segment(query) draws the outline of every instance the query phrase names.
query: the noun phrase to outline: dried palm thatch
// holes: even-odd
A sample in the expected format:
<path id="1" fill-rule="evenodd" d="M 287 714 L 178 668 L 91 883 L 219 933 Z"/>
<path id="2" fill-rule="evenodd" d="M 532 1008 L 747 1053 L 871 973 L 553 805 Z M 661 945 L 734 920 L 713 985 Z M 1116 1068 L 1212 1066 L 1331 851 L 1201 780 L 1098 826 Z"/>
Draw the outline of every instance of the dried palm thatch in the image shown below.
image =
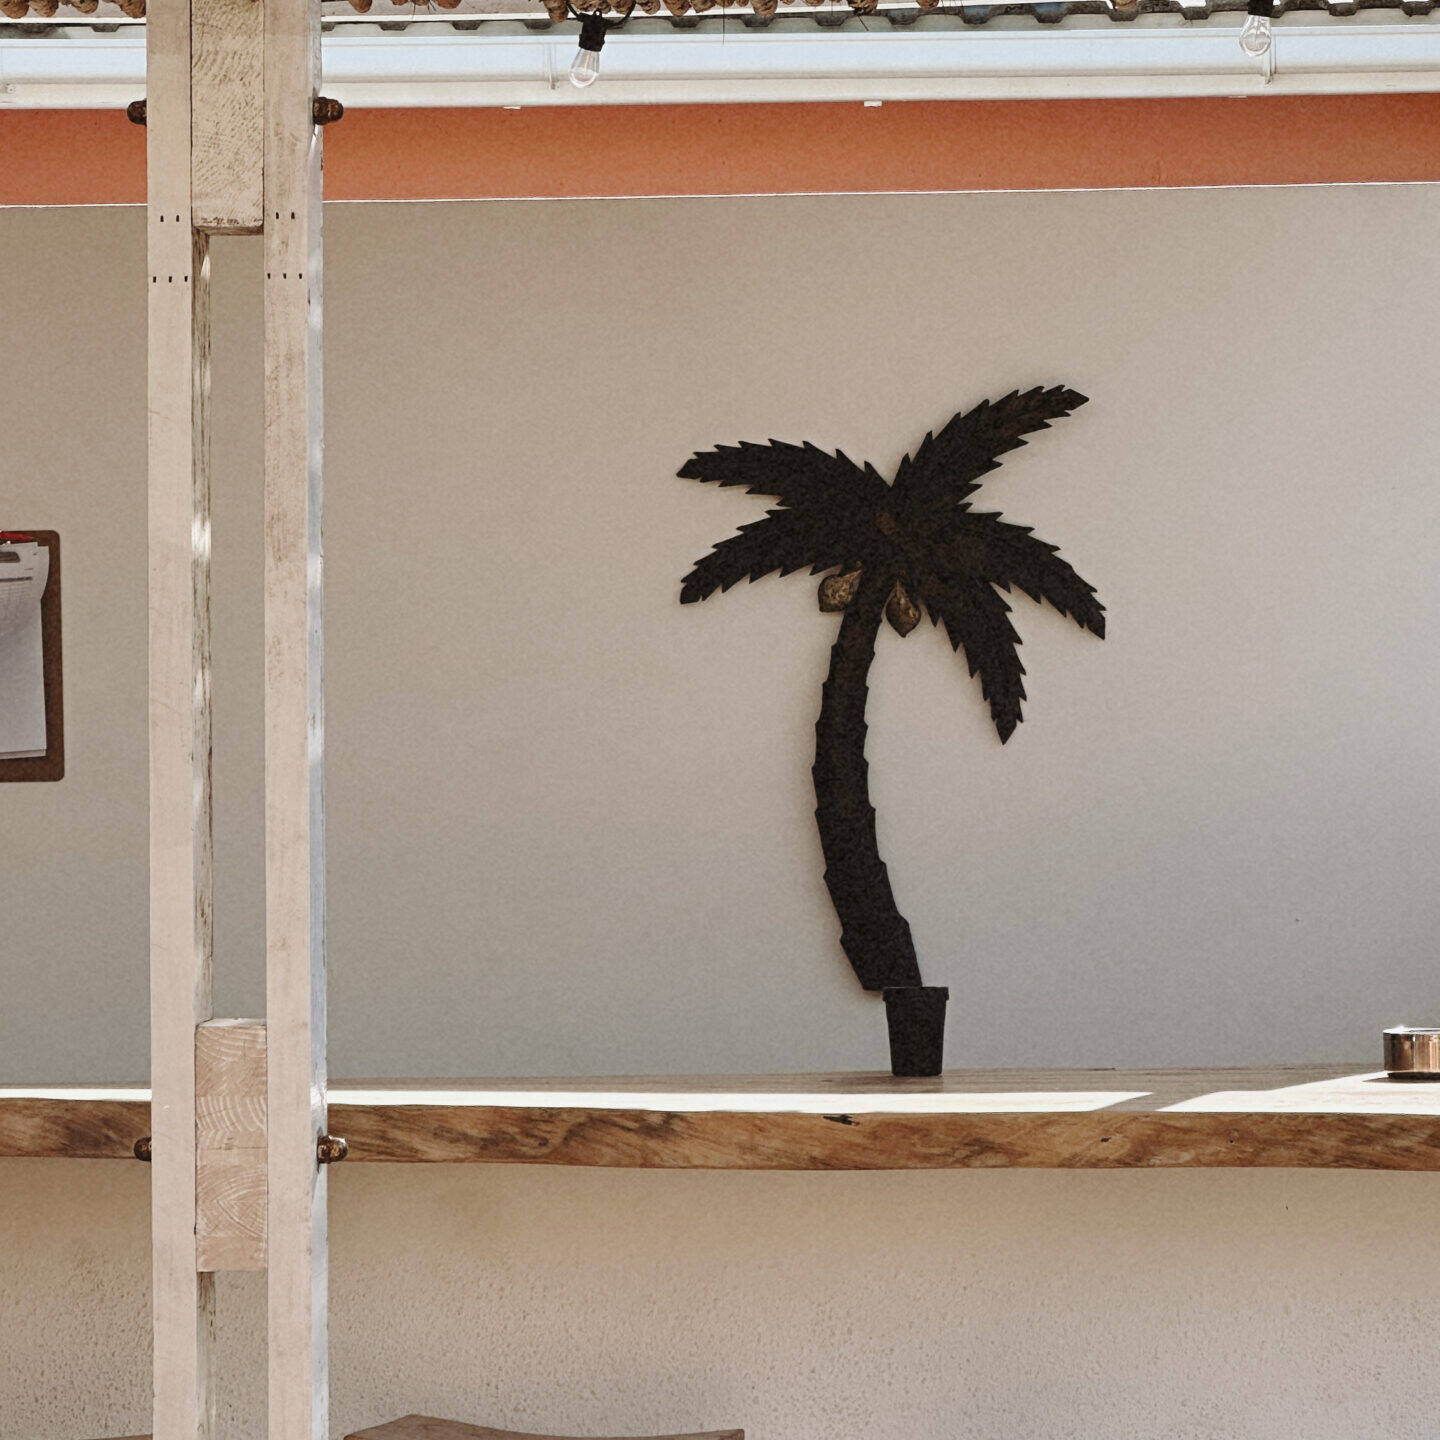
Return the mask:
<path id="1" fill-rule="evenodd" d="M 60 0 L 0 0 L 0 15 L 16 20 L 23 19 L 30 15 L 43 19 L 55 17 L 60 7 Z M 129 18 L 138 19 L 145 17 L 146 0 L 113 0 L 116 9 Z M 99 0 L 64 0 L 65 7 L 82 15 L 94 15 L 99 8 Z"/>
<path id="2" fill-rule="evenodd" d="M 624 15 L 634 9 L 651 16 L 664 10 L 675 17 L 712 11 L 747 11 L 764 20 L 774 16 L 779 5 L 807 8 L 818 6 L 823 0 L 636 0 L 633 6 L 626 0 L 583 0 L 575 8 L 605 14 Z M 0 0 L 0 15 L 10 19 L 53 18 L 62 7 L 84 15 L 95 15 L 101 0 Z M 381 18 L 390 10 L 415 11 L 417 0 L 348 0 L 352 11 Z M 147 0 L 110 0 L 114 7 L 131 19 L 145 17 Z M 552 22 L 563 22 L 567 17 L 566 0 L 539 0 Z M 465 0 L 418 0 L 420 10 L 459 11 Z M 849 0 L 851 11 L 861 16 L 875 13 L 879 0 Z M 941 0 L 916 0 L 921 9 L 934 9 Z M 523 8 L 527 0 L 516 0 L 515 9 Z"/>
<path id="3" fill-rule="evenodd" d="M 1244 13 L 1249 0 L 1048 0 L 987 0 L 966 10 L 952 0 L 948 7 L 968 24 L 980 25 L 999 14 L 1023 14 L 1041 23 L 1057 21 L 1067 14 L 1106 15 L 1117 21 L 1129 21 L 1141 14 L 1177 15 L 1193 22 L 1220 13 Z M 556 24 L 569 16 L 565 0 L 323 0 L 327 18 L 337 12 L 364 15 L 376 21 L 413 19 L 418 14 L 467 20 L 544 11 Z M 633 0 L 572 0 L 576 9 L 624 18 L 634 9 L 646 15 L 667 14 L 675 18 L 704 13 L 752 15 L 763 22 L 774 17 L 782 6 L 810 13 L 835 0 Z M 145 17 L 146 0 L 0 0 L 0 18 L 64 21 L 67 10 L 103 22 L 119 13 L 136 20 Z M 1316 13 L 1340 16 L 1368 10 L 1401 10 L 1413 16 L 1433 13 L 1440 0 L 1274 0 L 1276 14 Z M 907 19 L 945 7 L 948 0 L 905 0 L 904 6 L 889 6 L 891 19 Z M 862 17 L 875 14 L 882 0 L 842 0 L 852 14 Z"/>

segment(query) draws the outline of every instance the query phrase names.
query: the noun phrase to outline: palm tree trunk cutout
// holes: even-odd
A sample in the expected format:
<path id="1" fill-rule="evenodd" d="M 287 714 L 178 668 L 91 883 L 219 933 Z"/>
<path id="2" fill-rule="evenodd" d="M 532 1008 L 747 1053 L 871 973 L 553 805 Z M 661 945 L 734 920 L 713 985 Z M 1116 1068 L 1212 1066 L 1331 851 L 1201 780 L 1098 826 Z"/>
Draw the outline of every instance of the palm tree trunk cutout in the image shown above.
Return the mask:
<path id="1" fill-rule="evenodd" d="M 841 945 L 863 987 L 868 990 L 919 986 L 922 982 L 909 926 L 897 907 L 876 837 L 876 816 L 868 795 L 868 763 L 865 757 L 867 682 L 886 597 L 878 584 L 862 580 L 856 598 L 845 609 L 834 646 L 816 728 L 816 752 L 813 773 L 817 804 L 816 815 L 826 867 L 825 880 L 841 924 Z"/>
<path id="2" fill-rule="evenodd" d="M 1090 585 L 1029 529 L 971 510 L 969 498 L 1000 455 L 1025 443 L 1023 437 L 1085 403 L 1085 396 L 1059 387 L 1017 393 L 957 415 L 900 462 L 893 483 L 842 455 L 773 441 L 696 453 L 679 475 L 776 497 L 781 505 L 713 548 L 681 583 L 683 604 L 777 571 L 829 571 L 819 590 L 821 610 L 843 612 L 822 694 L 813 773 L 826 884 L 841 925 L 841 946 L 864 989 L 884 992 L 893 1073 L 932 1076 L 941 1070 L 947 987 L 923 985 L 909 925 L 899 912 L 878 846 L 865 757 L 867 679 L 882 616 L 902 638 L 916 628 L 923 609 L 965 656 L 971 676 L 977 676 L 1002 744 L 1022 719 L 1023 668 L 1003 591 L 1018 589 L 1103 637 L 1105 613 Z"/>

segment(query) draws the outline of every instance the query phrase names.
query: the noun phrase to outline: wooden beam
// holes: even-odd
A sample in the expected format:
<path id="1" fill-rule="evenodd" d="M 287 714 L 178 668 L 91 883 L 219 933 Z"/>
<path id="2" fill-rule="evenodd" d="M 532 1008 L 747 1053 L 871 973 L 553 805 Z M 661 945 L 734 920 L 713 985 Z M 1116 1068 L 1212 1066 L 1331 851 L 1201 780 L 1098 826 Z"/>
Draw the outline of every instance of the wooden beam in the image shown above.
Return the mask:
<path id="1" fill-rule="evenodd" d="M 846 1169 L 1277 1167 L 1440 1172 L 1440 1085 L 1396 1083 L 1354 1066 L 1146 1071 L 955 1071 L 935 1080 L 899 1082 L 885 1075 L 854 1075 L 340 1082 L 329 1090 L 330 1127 L 349 1141 L 351 1162 L 524 1163 L 645 1168 Z M 122 1158 L 149 1124 L 144 1091 L 115 1089 L 0 1090 L 0 1156 Z"/>
<path id="2" fill-rule="evenodd" d="M 565 1437 L 543 1436 L 495 1429 L 417 1415 L 410 1415 L 385 1424 L 349 1434 L 345 1440 L 565 1440 Z M 742 1429 L 700 1434 L 642 1437 L 642 1440 L 746 1440 Z M 134 1436 L 126 1440 L 151 1440 L 150 1436 Z"/>
<path id="3" fill-rule="evenodd" d="M 1120 1071 L 954 1072 L 927 1082 L 858 1075 L 568 1081 L 429 1082 L 337 1090 L 332 1123 L 347 1137 L 352 1161 L 528 1163 L 646 1168 L 817 1170 L 1035 1168 L 1275 1167 L 1440 1170 L 1440 1087 L 1395 1084 L 1380 1076 L 1311 1068 L 1293 1070 L 1130 1072 Z"/>
<path id="4" fill-rule="evenodd" d="M 345 1440 L 566 1440 L 566 1437 L 545 1436 L 490 1428 L 414 1414 L 348 1435 Z M 734 1429 L 697 1434 L 642 1437 L 642 1440 L 745 1440 L 743 1430 Z"/>
<path id="5" fill-rule="evenodd" d="M 311 114 L 320 76 L 319 0 L 266 0 L 264 44 L 265 424 L 265 837 L 269 1134 L 268 1237 L 268 1419 L 270 1440 L 328 1440 L 327 1237 L 325 1169 L 316 1163 L 316 1143 L 326 1124 L 321 489 L 321 138 Z"/>
<path id="6" fill-rule="evenodd" d="M 152 1118 L 152 1214 L 154 1429 L 156 1440 L 208 1440 L 213 1428 L 213 1283 L 196 1261 L 195 1029 L 211 1016 L 211 872 L 212 868 L 209 479 L 207 425 L 209 374 L 208 256 L 205 236 L 191 229 L 191 27 L 188 3 L 155 4 L 147 25 L 149 593 L 150 923 Z"/>
<path id="7" fill-rule="evenodd" d="M 133 1159 L 136 1141 L 151 1134 L 150 1088 L 130 1086 L 100 1086 L 96 1087 L 9 1087 L 0 1091 L 0 1158 L 81 1159 Z"/>

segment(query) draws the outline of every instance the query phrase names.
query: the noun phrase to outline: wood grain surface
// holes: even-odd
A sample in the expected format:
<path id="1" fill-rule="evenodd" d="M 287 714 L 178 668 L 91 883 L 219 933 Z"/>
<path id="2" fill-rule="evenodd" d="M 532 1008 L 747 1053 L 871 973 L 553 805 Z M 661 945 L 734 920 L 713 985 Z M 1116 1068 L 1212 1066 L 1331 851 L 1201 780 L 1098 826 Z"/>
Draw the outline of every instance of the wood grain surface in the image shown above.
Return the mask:
<path id="1" fill-rule="evenodd" d="M 198 1269 L 205 1272 L 263 1270 L 266 1264 L 267 1159 L 266 1032 L 263 1020 L 212 1020 L 196 1029 L 196 1237 Z"/>
<path id="2" fill-rule="evenodd" d="M 329 1129 L 348 1139 L 353 1162 L 450 1163 L 531 1163 L 641 1168 L 833 1170 L 984 1168 L 1292 1167 L 1440 1171 L 1440 1086 L 1397 1083 L 1353 1065 L 1246 1070 L 1109 1071 L 954 1071 L 932 1080 L 899 1081 L 882 1074 L 731 1077 L 376 1081 L 331 1086 Z M 144 1089 L 63 1088 L 0 1090 L 0 1156 L 126 1158 L 150 1122 Z"/>
<path id="3" fill-rule="evenodd" d="M 501 1430 L 419 1415 L 409 1415 L 382 1425 L 351 1433 L 345 1440 L 566 1440 L 566 1437 L 545 1436 Z M 737 1429 L 696 1434 L 642 1437 L 638 1440 L 744 1440 L 744 1431 Z M 119 1437 L 119 1440 L 153 1440 L 148 1436 Z M 621 1440 L 620 1436 L 610 1440 Z"/>
<path id="4" fill-rule="evenodd" d="M 264 6 L 252 0 L 209 0 L 192 6 L 191 98 L 192 200 L 193 223 L 197 229 L 218 233 L 255 233 L 261 229 L 263 212 L 262 163 L 263 159 L 262 62 Z"/>
<path id="5" fill-rule="evenodd" d="M 491 1428 L 419 1415 L 410 1415 L 375 1427 L 351 1433 L 345 1440 L 567 1440 L 567 1437 L 544 1436 Z M 646 1437 L 646 1440 L 744 1440 L 744 1431 L 735 1429 L 694 1434 Z"/>

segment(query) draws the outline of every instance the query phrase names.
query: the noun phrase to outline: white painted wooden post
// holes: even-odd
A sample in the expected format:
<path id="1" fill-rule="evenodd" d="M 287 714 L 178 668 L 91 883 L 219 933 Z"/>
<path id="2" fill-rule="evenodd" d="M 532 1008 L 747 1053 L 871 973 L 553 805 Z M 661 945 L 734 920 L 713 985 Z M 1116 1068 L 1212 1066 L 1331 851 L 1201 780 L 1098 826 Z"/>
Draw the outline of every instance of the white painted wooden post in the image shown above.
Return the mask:
<path id="1" fill-rule="evenodd" d="M 198 1269 L 196 1242 L 195 1031 L 210 1016 L 212 835 L 209 604 L 210 521 L 206 418 L 209 362 L 207 241 L 191 227 L 191 26 L 188 0 L 164 0 L 151 5 L 147 25 L 148 292 L 150 888 L 151 986 L 153 1355 L 155 1440 L 208 1440 L 213 1426 L 212 1358 L 213 1278 Z"/>
<path id="2" fill-rule="evenodd" d="M 269 1267 L 269 1432 L 274 1440 L 328 1440 L 326 1194 L 315 1144 L 325 1125 L 323 737 L 320 612 L 320 140 L 312 112 L 319 78 L 319 0 L 152 0 L 147 18 L 149 354 L 151 953 L 155 1440 L 209 1440 L 213 1430 L 213 1270 Z M 207 233 L 261 231 L 265 254 L 265 612 L 267 1021 L 213 1023 L 210 1000 L 212 831 L 207 410 L 209 353 Z"/>
<path id="3" fill-rule="evenodd" d="M 265 468 L 265 723 L 268 1088 L 269 1434 L 272 1440 L 328 1440 L 326 1182 L 315 1148 L 326 1122 L 321 502 L 321 138 L 312 116 L 320 75 L 319 0 L 264 0 Z"/>

